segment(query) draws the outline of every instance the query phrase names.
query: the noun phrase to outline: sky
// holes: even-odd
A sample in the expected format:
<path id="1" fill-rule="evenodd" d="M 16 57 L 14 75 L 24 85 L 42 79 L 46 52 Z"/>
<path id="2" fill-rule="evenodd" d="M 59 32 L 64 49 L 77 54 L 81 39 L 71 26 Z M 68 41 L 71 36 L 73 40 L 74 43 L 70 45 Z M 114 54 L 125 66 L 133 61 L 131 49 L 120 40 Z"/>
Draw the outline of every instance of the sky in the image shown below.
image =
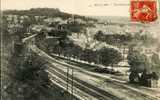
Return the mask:
<path id="1" fill-rule="evenodd" d="M 84 15 L 104 16 L 130 16 L 129 13 L 129 1 L 131 0 L 1 0 L 1 6 L 2 10 L 11 9 L 19 9 L 17 10 L 35 8 L 39 7 L 42 8 L 46 7 L 51 8 L 58 8 L 62 11 L 75 14 Z"/>

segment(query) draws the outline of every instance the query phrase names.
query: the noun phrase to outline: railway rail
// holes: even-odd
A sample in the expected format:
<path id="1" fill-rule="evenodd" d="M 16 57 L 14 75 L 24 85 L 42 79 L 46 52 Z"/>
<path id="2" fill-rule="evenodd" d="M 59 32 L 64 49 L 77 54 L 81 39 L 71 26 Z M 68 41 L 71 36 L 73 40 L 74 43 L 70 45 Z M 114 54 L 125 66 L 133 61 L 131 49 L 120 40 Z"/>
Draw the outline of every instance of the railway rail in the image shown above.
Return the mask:
<path id="1" fill-rule="evenodd" d="M 115 89 L 117 88 L 125 93 L 124 94 L 124 95 L 135 96 L 145 98 L 140 100 L 156 100 L 160 99 L 151 95 L 149 95 L 145 93 L 138 91 L 137 90 L 127 86 L 127 85 L 121 83 L 111 79 L 109 79 L 105 77 L 103 77 L 94 73 L 89 72 L 82 69 L 68 64 L 64 62 L 59 61 L 49 56 L 44 52 L 40 50 L 37 48 L 36 47 L 35 51 L 38 51 L 41 56 L 42 56 L 48 61 L 52 63 L 54 62 L 54 65 L 49 65 L 52 66 L 58 66 L 58 68 L 54 68 L 56 67 L 53 68 L 59 71 L 57 72 L 60 72 L 64 74 L 65 76 L 66 74 L 64 72 L 64 68 L 68 67 L 67 66 L 71 68 L 73 68 L 77 70 L 83 74 L 85 74 L 92 77 L 100 79 L 102 79 L 106 80 L 106 82 L 110 84 L 110 86 L 115 88 Z M 119 100 L 122 98 L 113 99 L 113 97 L 115 97 L 111 94 L 106 93 L 106 91 L 104 89 L 103 91 L 97 90 L 101 93 L 105 92 L 104 95 L 107 95 L 108 97 L 112 95 L 113 96 L 109 98 L 112 98 L 112 100 Z M 86 83 L 81 81 L 82 80 L 84 79 L 78 79 L 74 78 L 74 80 L 79 81 L 80 81 L 85 85 L 88 86 L 90 85 L 90 83 Z M 95 87 L 91 87 L 91 86 L 88 88 L 93 88 Z M 123 100 L 125 100 L 124 97 Z M 100 89 L 102 90 L 102 88 Z M 118 92 L 120 92 L 119 90 Z"/>
<path id="2" fill-rule="evenodd" d="M 144 98 L 140 100 L 156 100 L 160 99 L 160 98 L 155 97 L 136 90 L 136 89 L 129 87 L 126 85 L 116 81 L 112 79 L 107 78 L 97 74 L 89 72 L 83 69 L 76 66 L 71 65 L 64 62 L 59 61 L 48 55 L 44 52 L 38 48 L 32 42 L 31 44 L 27 46 L 29 48 L 36 53 L 41 57 L 42 57 L 48 62 L 47 67 L 48 65 L 48 70 L 45 70 L 48 72 L 52 82 L 57 85 L 61 87 L 65 90 L 66 90 L 66 86 L 67 82 L 68 81 L 70 87 L 72 85 L 71 74 L 69 74 L 69 80 L 68 80 L 66 75 L 67 73 L 65 69 L 65 68 L 70 67 L 68 68 L 73 68 L 78 71 L 78 72 L 87 76 L 99 79 L 103 79 L 104 80 L 113 88 L 118 89 L 122 91 L 122 93 L 126 93 L 123 95 L 143 97 L 141 98 Z M 81 100 L 127 100 L 127 98 L 119 97 L 100 87 L 96 87 L 96 85 L 89 82 L 84 81 L 82 78 L 78 77 L 74 77 L 73 85 L 74 83 L 73 89 L 76 90 L 73 94 L 75 96 Z M 23 43 L 27 43 L 29 42 L 37 36 L 37 34 L 35 34 L 31 36 L 23 39 L 22 41 Z M 69 88 L 69 92 L 71 93 L 71 91 Z M 134 98 L 131 100 L 135 100 Z M 118 92 L 120 92 L 119 90 Z"/>

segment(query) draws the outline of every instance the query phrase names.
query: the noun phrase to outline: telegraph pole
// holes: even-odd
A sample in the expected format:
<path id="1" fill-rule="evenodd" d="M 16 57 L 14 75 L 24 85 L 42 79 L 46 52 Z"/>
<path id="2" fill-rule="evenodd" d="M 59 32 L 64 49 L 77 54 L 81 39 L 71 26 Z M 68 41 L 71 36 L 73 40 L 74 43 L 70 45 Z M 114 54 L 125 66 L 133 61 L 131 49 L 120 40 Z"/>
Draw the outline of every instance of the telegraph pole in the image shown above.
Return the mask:
<path id="1" fill-rule="evenodd" d="M 71 86 L 71 100 L 73 100 L 73 84 L 74 86 L 73 81 L 74 75 L 73 77 L 74 73 L 74 70 L 72 66 L 72 74 L 71 83 L 72 81 Z M 73 15 L 72 13 L 73 23 L 75 23 L 74 13 Z"/>
<path id="2" fill-rule="evenodd" d="M 68 89 L 69 85 L 68 86 L 69 78 L 69 67 L 67 65 L 67 91 L 68 93 Z"/>
<path id="3" fill-rule="evenodd" d="M 73 80 L 74 76 L 73 77 L 74 73 L 74 69 L 72 67 L 72 82 L 71 93 L 71 97 L 72 95 L 71 100 L 73 100 L 73 91 L 74 93 L 73 88 L 74 90 L 73 85 L 74 85 L 73 82 L 74 78 Z"/>

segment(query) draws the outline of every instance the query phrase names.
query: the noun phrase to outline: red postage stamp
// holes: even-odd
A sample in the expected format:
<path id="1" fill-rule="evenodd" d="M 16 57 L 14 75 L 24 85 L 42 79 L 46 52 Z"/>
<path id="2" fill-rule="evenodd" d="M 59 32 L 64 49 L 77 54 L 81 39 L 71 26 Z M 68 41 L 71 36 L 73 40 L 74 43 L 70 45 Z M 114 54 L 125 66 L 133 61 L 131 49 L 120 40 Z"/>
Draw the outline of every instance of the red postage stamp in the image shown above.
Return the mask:
<path id="1" fill-rule="evenodd" d="M 130 9 L 131 13 L 130 11 L 131 15 L 131 19 L 132 21 L 145 22 L 152 22 L 156 20 L 158 16 L 157 13 L 157 4 L 156 0 L 131 0 L 131 5 Z"/>

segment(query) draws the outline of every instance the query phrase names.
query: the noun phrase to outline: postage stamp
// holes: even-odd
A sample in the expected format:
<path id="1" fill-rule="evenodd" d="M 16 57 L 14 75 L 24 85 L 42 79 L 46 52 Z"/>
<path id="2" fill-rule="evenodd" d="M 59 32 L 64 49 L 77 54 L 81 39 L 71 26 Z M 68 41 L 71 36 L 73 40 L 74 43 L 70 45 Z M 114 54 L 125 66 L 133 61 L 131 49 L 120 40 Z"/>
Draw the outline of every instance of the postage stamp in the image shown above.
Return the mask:
<path id="1" fill-rule="evenodd" d="M 131 0 L 130 7 L 131 19 L 132 21 L 143 22 L 152 22 L 156 20 L 158 16 L 157 15 L 157 1 L 155 0 Z"/>

